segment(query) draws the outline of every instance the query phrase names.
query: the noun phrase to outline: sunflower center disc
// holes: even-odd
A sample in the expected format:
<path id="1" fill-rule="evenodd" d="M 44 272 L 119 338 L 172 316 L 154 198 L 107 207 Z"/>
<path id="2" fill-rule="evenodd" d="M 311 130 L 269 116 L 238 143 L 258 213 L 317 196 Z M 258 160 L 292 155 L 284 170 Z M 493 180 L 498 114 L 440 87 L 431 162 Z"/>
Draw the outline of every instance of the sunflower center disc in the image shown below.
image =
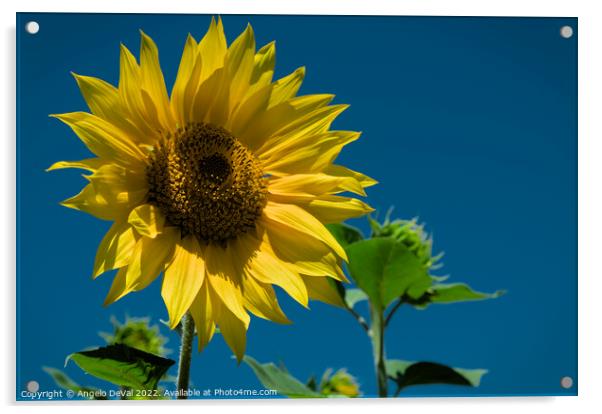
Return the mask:
<path id="1" fill-rule="evenodd" d="M 194 234 L 199 241 L 223 243 L 240 235 L 255 227 L 255 222 L 260 216 L 267 201 L 267 186 L 261 169 L 252 153 L 227 131 L 222 128 L 202 123 L 195 123 L 179 129 L 158 146 L 151 156 L 147 171 L 149 187 L 148 201 L 156 205 L 166 217 L 168 224 L 179 227 L 183 236 Z"/>

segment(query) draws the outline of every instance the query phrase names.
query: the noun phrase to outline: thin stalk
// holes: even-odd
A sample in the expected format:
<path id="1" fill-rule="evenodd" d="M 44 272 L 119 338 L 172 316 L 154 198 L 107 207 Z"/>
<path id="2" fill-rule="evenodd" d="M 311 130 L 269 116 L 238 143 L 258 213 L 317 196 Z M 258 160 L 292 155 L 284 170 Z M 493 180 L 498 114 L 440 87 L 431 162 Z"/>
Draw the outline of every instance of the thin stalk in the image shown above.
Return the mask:
<path id="1" fill-rule="evenodd" d="M 190 314 L 186 313 L 182 320 L 181 326 L 182 324 L 181 342 L 177 380 L 177 399 L 187 399 L 187 394 L 189 387 L 190 370 L 192 355 L 192 345 L 194 334 L 194 322 Z"/>
<path id="2" fill-rule="evenodd" d="M 399 298 L 397 302 L 391 309 L 385 320 L 385 327 L 389 325 L 390 321 L 395 313 L 400 307 L 403 303 L 403 298 Z"/>
<path id="3" fill-rule="evenodd" d="M 352 308 L 351 307 L 347 307 L 347 309 L 354 317 L 363 329 L 367 332 L 369 332 L 370 328 L 368 324 L 363 317 Z"/>
<path id="4" fill-rule="evenodd" d="M 370 304 L 371 322 L 370 335 L 372 343 L 376 376 L 378 388 L 378 395 L 385 398 L 388 396 L 386 367 L 385 366 L 384 339 L 384 330 L 385 326 L 384 315 L 384 311 L 377 306 Z"/>

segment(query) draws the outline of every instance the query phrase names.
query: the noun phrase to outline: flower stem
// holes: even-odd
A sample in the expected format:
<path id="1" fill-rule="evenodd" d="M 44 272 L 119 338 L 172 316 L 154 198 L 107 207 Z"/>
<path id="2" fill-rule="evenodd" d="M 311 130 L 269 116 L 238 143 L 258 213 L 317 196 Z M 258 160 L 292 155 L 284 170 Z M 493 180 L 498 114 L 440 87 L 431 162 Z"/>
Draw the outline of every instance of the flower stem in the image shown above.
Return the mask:
<path id="1" fill-rule="evenodd" d="M 192 356 L 192 345 L 194 334 L 194 322 L 190 314 L 191 313 L 186 313 L 182 320 L 181 344 L 178 369 L 177 382 L 177 390 L 178 392 L 177 399 L 187 399 L 187 393 L 189 386 L 190 369 Z"/>
<path id="2" fill-rule="evenodd" d="M 376 376 L 378 388 L 378 395 L 385 398 L 388 396 L 387 383 L 387 377 L 385 364 L 384 341 L 384 332 L 385 328 L 384 313 L 380 307 L 370 304 L 371 323 L 370 334 L 372 343 Z"/>

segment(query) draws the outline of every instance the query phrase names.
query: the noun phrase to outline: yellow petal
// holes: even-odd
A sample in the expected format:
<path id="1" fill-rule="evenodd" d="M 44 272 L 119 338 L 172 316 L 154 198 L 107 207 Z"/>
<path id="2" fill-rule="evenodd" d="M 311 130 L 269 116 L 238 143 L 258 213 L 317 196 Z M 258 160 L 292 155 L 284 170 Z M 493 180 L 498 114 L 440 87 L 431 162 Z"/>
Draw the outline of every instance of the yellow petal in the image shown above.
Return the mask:
<path id="1" fill-rule="evenodd" d="M 239 136 L 249 125 L 251 123 L 266 110 L 271 92 L 272 85 L 267 85 L 259 90 L 239 105 L 229 120 L 227 126 L 234 136 Z"/>
<path id="2" fill-rule="evenodd" d="M 242 269 L 236 269 L 233 263 L 233 259 L 228 249 L 210 243 L 205 250 L 206 275 L 211 286 L 225 306 L 248 327 L 250 318 L 243 305 L 242 285 Z"/>
<path id="3" fill-rule="evenodd" d="M 329 131 L 329 128 L 336 117 L 342 113 L 349 105 L 331 105 L 333 106 L 320 107 L 288 124 L 275 132 L 265 140 L 263 147 L 258 150 L 264 159 L 275 152 L 287 151 L 304 147 L 316 142 L 315 136 L 328 133 L 347 137 L 350 142 L 359 138 L 360 133 L 349 131 Z"/>
<path id="4" fill-rule="evenodd" d="M 327 277 L 302 276 L 308 290 L 310 298 L 316 300 L 329 304 L 343 308 L 347 307 L 346 306 L 343 300 L 337 291 L 333 280 Z"/>
<path id="5" fill-rule="evenodd" d="M 73 168 L 86 170 L 92 172 L 94 172 L 107 163 L 106 161 L 99 158 L 91 158 L 78 161 L 63 161 L 57 162 L 50 166 L 46 171 L 51 171 L 60 169 Z"/>
<path id="6" fill-rule="evenodd" d="M 339 165 L 331 164 L 324 169 L 323 172 L 330 175 L 343 177 L 347 176 L 355 178 L 364 188 L 372 186 L 379 182 L 365 175 L 347 168 Z"/>
<path id="7" fill-rule="evenodd" d="M 254 67 L 255 43 L 254 34 L 250 23 L 244 31 L 232 44 L 228 50 L 225 60 L 225 66 L 230 85 L 229 96 L 229 113 L 231 113 L 242 100 L 249 87 Z"/>
<path id="8" fill-rule="evenodd" d="M 310 214 L 303 209 L 295 205 L 277 203 L 268 201 L 263 213 L 264 220 L 269 223 L 268 226 L 279 226 L 282 228 L 291 228 L 320 240 L 330 247 L 343 260 L 347 261 L 346 253 L 329 231 L 325 228 L 323 224 Z"/>
<path id="9" fill-rule="evenodd" d="M 161 131 L 168 130 L 170 129 L 166 127 L 162 124 L 159 114 L 159 110 L 157 106 L 150 93 L 146 89 L 142 88 L 140 92 L 144 107 L 146 117 L 151 120 L 156 120 L 156 128 Z"/>
<path id="10" fill-rule="evenodd" d="M 209 114 L 207 118 L 207 122 L 214 125 L 226 125 L 230 115 L 229 98 L 230 90 L 226 74 L 224 68 L 223 76 L 219 90 L 215 97 Z"/>
<path id="11" fill-rule="evenodd" d="M 134 227 L 139 234 L 147 237 L 154 238 L 162 232 L 165 221 L 165 217 L 156 205 L 148 204 L 142 204 L 131 211 L 128 220 L 129 224 Z"/>
<path id="12" fill-rule="evenodd" d="M 60 204 L 65 207 L 70 208 L 88 213 L 99 219 L 111 221 L 123 220 L 127 215 L 131 209 L 127 201 L 142 201 L 144 197 L 143 193 L 133 195 L 136 199 L 131 199 L 132 193 L 124 193 L 116 194 L 115 197 L 111 196 L 111 200 L 107 200 L 104 196 L 97 193 L 91 183 L 83 188 L 81 192 L 76 195 L 61 202 Z M 112 201 L 115 199 L 119 201 Z M 131 204 L 137 204 L 134 202 Z"/>
<path id="13" fill-rule="evenodd" d="M 177 326 L 183 316 L 188 310 L 198 293 L 204 281 L 205 269 L 205 263 L 202 257 L 201 249 L 195 236 L 189 235 L 183 239 L 176 245 L 173 258 L 165 271 L 161 293 L 168 311 L 169 317 L 170 328 L 173 329 Z"/>
<path id="14" fill-rule="evenodd" d="M 302 117 L 276 132 L 271 140 L 267 141 L 265 145 L 274 145 L 286 142 L 288 140 L 295 140 L 297 137 L 310 135 L 328 131 L 334 119 L 349 107 L 349 105 L 343 104 L 338 104 L 319 108 Z M 359 136 L 359 133 L 352 132 L 350 134 L 356 135 L 356 140 Z"/>
<path id="15" fill-rule="evenodd" d="M 275 175 L 290 174 L 302 174 L 322 172 L 335 160 L 344 146 L 358 139 L 359 133 L 348 131 L 330 131 L 321 134 L 300 136 L 293 140 L 288 139 L 276 147 L 276 146 L 271 149 L 260 154 L 259 157 L 263 164 L 265 172 Z M 285 157 L 281 156 L 284 153 L 288 155 Z"/>
<path id="16" fill-rule="evenodd" d="M 126 295 L 133 290 L 126 288 L 125 276 L 127 271 L 127 267 L 124 267 L 119 270 L 115 276 L 109 291 L 102 306 L 107 306 L 113 303 Z"/>
<path id="17" fill-rule="evenodd" d="M 190 116 L 192 121 L 199 122 L 204 122 L 211 123 L 215 125 L 223 125 L 227 119 L 228 115 L 228 96 L 229 90 L 225 81 L 226 77 L 224 68 L 219 68 L 206 80 L 200 85 L 193 98 L 191 112 Z"/>
<path id="18" fill-rule="evenodd" d="M 147 142 L 147 138 L 128 118 L 128 109 L 122 105 L 122 100 L 116 87 L 100 79 L 92 77 L 73 74 L 78 84 L 80 91 L 92 113 L 117 127 L 134 142 Z"/>
<path id="19" fill-rule="evenodd" d="M 339 177 L 319 173 L 315 174 L 296 174 L 273 179 L 269 181 L 269 192 L 273 194 L 289 196 L 294 196 L 300 198 L 312 198 L 317 195 L 330 194 L 347 191 L 362 195 L 366 195 L 360 183 L 354 177 Z"/>
<path id="20" fill-rule="evenodd" d="M 107 163 L 101 166 L 92 174 L 84 177 L 94 185 L 98 191 L 102 190 L 102 187 L 112 187 L 113 190 L 118 191 L 133 191 L 145 189 L 148 187 L 144 168 L 136 169 L 131 169 L 115 164 Z"/>
<path id="21" fill-rule="evenodd" d="M 134 56 L 124 44 L 120 44 L 120 70 L 119 89 L 121 93 L 126 92 L 131 89 L 139 90 L 141 84 L 141 79 L 140 68 Z M 137 94 L 132 94 L 131 98 L 135 98 Z"/>
<path id="22" fill-rule="evenodd" d="M 246 331 L 248 327 L 248 323 L 244 323 L 239 317 L 230 311 L 229 307 L 220 302 L 220 297 L 215 290 L 210 288 L 211 301 L 214 306 L 214 315 L 218 326 L 224 339 L 235 355 L 239 364 L 244 355 L 246 346 Z"/>
<path id="23" fill-rule="evenodd" d="M 142 164 L 144 156 L 143 152 L 117 128 L 100 118 L 88 113 L 82 112 L 76 112 L 54 115 L 52 115 L 69 126 L 82 141 L 95 155 L 108 160 L 113 160 L 123 165 L 138 167 Z"/>
<path id="24" fill-rule="evenodd" d="M 85 76 L 78 75 L 73 73 L 83 97 L 93 114 L 111 122 L 114 117 L 114 110 L 120 106 L 120 100 L 117 88 L 101 79 Z"/>
<path id="25" fill-rule="evenodd" d="M 140 56 L 140 67 L 142 86 L 149 94 L 155 106 L 160 121 L 165 130 L 170 130 L 173 125 L 173 118 L 170 109 L 168 96 L 162 71 L 160 65 L 158 48 L 152 39 L 140 30 L 141 37 Z"/>
<path id="26" fill-rule="evenodd" d="M 308 300 L 308 296 L 306 288 L 300 276 L 279 259 L 274 254 L 266 238 L 262 236 L 262 240 L 258 240 L 249 235 L 238 238 L 233 249 L 243 257 L 247 257 L 245 264 L 245 272 L 250 276 L 263 283 L 277 285 L 287 292 L 289 295 L 303 306 L 307 308 Z"/>
<path id="27" fill-rule="evenodd" d="M 191 97 L 187 98 L 187 91 L 199 88 L 197 83 L 200 75 L 200 59 L 197 52 L 198 46 L 196 40 L 189 34 L 183 51 L 179 67 L 172 91 L 171 96 L 171 106 L 177 121 L 180 126 L 184 125 L 188 122 L 190 109 Z M 196 76 L 194 75 L 195 71 L 195 66 L 199 60 L 199 66 L 196 70 Z"/>
<path id="28" fill-rule="evenodd" d="M 85 177 L 91 182 L 77 195 L 61 202 L 63 206 L 86 212 L 104 220 L 119 221 L 125 219 L 131 210 L 143 200 L 147 192 L 143 178 L 115 164 L 108 164 L 101 167 L 90 176 Z"/>
<path id="29" fill-rule="evenodd" d="M 107 306 L 123 297 L 129 293 L 143 289 L 149 285 L 158 275 L 157 266 L 160 268 L 162 264 L 156 265 L 158 261 L 165 261 L 171 249 L 167 240 L 167 236 L 165 234 L 154 239 L 149 239 L 144 237 L 139 239 L 136 245 L 130 265 L 121 268 L 116 274 L 108 294 L 104 302 L 104 306 Z M 133 273 L 138 274 L 138 279 L 131 280 Z"/>
<path id="30" fill-rule="evenodd" d="M 160 136 L 161 124 L 157 118 L 156 109 L 154 114 L 148 112 L 149 107 L 144 101 L 142 86 L 143 82 L 140 68 L 135 58 L 129 50 L 123 45 L 121 45 L 120 64 L 120 76 L 118 90 L 122 102 L 122 106 L 126 108 L 132 121 L 140 131 L 140 135 L 146 137 L 145 141 L 150 144 L 154 143 Z"/>
<path id="31" fill-rule="evenodd" d="M 274 87 L 270 102 L 270 106 L 274 106 L 285 101 L 290 99 L 296 95 L 303 81 L 305 74 L 305 67 L 300 67 L 290 74 L 278 80 L 274 83 Z"/>
<path id="32" fill-rule="evenodd" d="M 210 26 L 205 36 L 201 40 L 199 44 L 199 51 L 203 64 L 200 79 L 200 83 L 207 79 L 218 69 L 223 67 L 227 49 L 227 45 L 222 22 L 220 17 L 216 25 L 216 23 L 213 17 Z"/>
<path id="33" fill-rule="evenodd" d="M 247 271 L 243 280 L 244 291 L 245 307 L 256 316 L 279 323 L 286 324 L 291 323 L 282 311 L 279 305 L 273 288 L 269 285 L 258 281 Z"/>
<path id="34" fill-rule="evenodd" d="M 201 287 L 190 308 L 190 312 L 193 318 L 197 332 L 198 346 L 199 351 L 203 350 L 213 337 L 215 331 L 214 314 L 214 307 L 211 301 L 208 289 L 208 284 L 204 283 Z"/>
<path id="35" fill-rule="evenodd" d="M 130 225 L 126 222 L 115 222 L 111 227 L 102 240 L 97 250 L 93 271 L 93 279 L 107 271 L 125 266 L 129 263 L 135 245 L 139 237 Z"/>
<path id="36" fill-rule="evenodd" d="M 316 276 L 328 276 L 341 281 L 348 282 L 341 268 L 340 261 L 329 246 L 312 236 L 286 226 L 273 226 L 265 225 L 267 238 L 272 249 L 276 255 L 294 271 L 301 274 Z"/>
<path id="37" fill-rule="evenodd" d="M 185 88 L 183 100 L 183 105 L 181 114 L 184 125 L 195 120 L 193 115 L 194 105 L 194 101 L 196 97 L 196 94 L 200 87 L 199 83 L 202 66 L 200 55 L 197 52 L 197 57 L 188 82 Z"/>
<path id="38" fill-rule="evenodd" d="M 327 94 L 311 95 L 296 97 L 269 108 L 265 111 L 258 114 L 239 130 L 237 137 L 250 148 L 257 151 L 264 144 L 266 140 L 285 128 L 301 119 L 310 113 L 329 104 L 335 96 Z"/>
<path id="39" fill-rule="evenodd" d="M 126 46 L 122 44 L 120 46 L 120 75 L 118 89 L 121 99 L 124 104 L 138 120 L 143 119 L 144 111 L 144 105 L 140 91 L 142 84 L 140 69 L 136 59 Z"/>
<path id="40" fill-rule="evenodd" d="M 141 290 L 150 285 L 163 269 L 165 265 L 170 259 L 173 253 L 174 247 L 179 240 L 180 235 L 179 231 L 172 227 L 166 227 L 163 233 L 155 238 L 140 237 L 133 251 L 131 260 L 128 266 L 126 277 L 126 287 L 135 290 Z"/>
<path id="41" fill-rule="evenodd" d="M 323 223 L 339 223 L 351 218 L 360 217 L 375 210 L 365 203 L 357 199 L 347 197 L 331 195 L 326 195 L 310 199 L 295 201 L 292 197 L 278 196 L 274 197 L 275 201 L 287 203 L 293 203 L 299 205 Z"/>
<path id="42" fill-rule="evenodd" d="M 251 94 L 271 84 L 274 72 L 276 52 L 275 42 L 271 42 L 257 51 L 254 60 L 254 66 L 252 75 L 250 81 L 251 85 L 247 94 Z"/>

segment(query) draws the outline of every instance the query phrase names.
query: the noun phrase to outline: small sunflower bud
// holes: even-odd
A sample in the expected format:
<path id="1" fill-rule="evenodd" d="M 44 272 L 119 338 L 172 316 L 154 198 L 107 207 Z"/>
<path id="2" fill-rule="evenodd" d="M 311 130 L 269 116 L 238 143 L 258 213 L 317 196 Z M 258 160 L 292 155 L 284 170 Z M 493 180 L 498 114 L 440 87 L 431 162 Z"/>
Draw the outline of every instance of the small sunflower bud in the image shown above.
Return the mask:
<path id="1" fill-rule="evenodd" d="M 416 219 L 410 220 L 403 220 L 399 219 L 391 221 L 387 218 L 384 223 L 380 224 L 375 220 L 370 218 L 370 222 L 373 237 L 391 237 L 402 243 L 424 264 L 425 268 L 430 269 L 437 268 L 436 264 L 442 256 L 442 254 L 432 256 L 432 237 L 424 231 L 424 225 L 419 225 Z"/>
<path id="2" fill-rule="evenodd" d="M 123 324 L 113 317 L 111 320 L 114 328 L 113 333 L 100 333 L 101 337 L 110 345 L 118 344 L 122 344 L 156 355 L 163 355 L 167 353 L 163 345 L 167 342 L 167 338 L 161 335 L 157 325 L 151 326 L 149 318 L 131 318 L 127 317 Z"/>
<path id="3" fill-rule="evenodd" d="M 330 375 L 330 370 L 326 371 L 320 385 L 320 392 L 324 395 L 338 395 L 348 397 L 358 397 L 360 394 L 360 390 L 355 378 L 344 369 L 340 369 L 331 376 Z"/>

